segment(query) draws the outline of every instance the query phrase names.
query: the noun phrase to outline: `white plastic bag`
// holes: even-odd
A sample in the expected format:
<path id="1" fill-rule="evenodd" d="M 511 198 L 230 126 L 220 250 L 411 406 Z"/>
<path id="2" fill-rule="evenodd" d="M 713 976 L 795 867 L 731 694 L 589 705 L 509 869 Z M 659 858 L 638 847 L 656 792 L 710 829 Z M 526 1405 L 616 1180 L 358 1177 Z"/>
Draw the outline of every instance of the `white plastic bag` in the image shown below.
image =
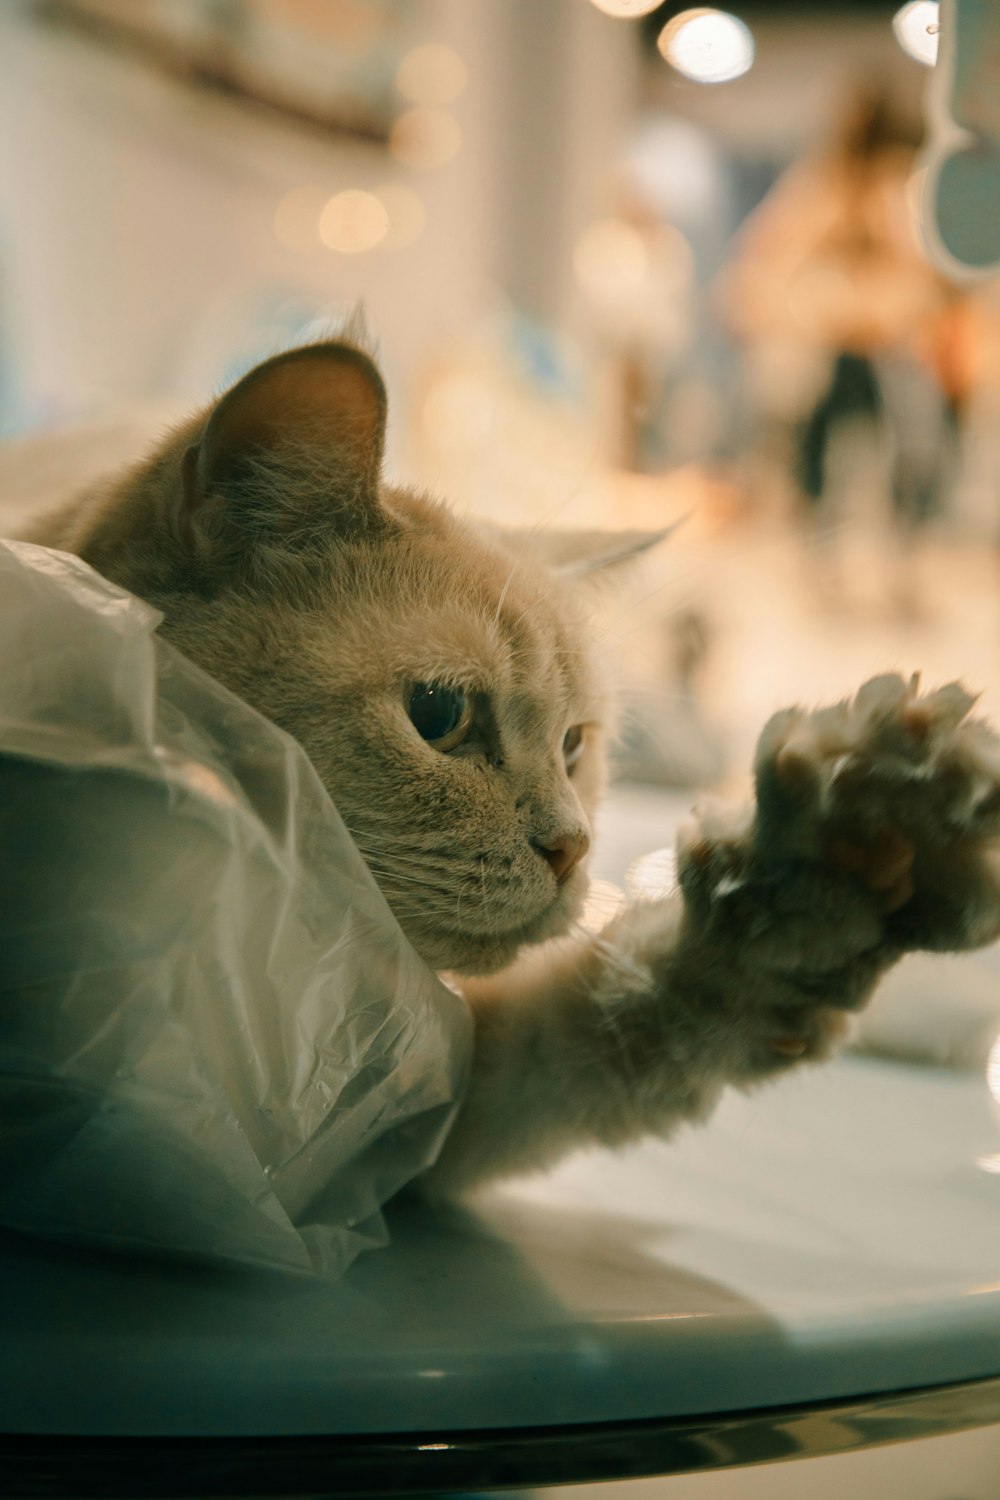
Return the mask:
<path id="1" fill-rule="evenodd" d="M 159 615 L 73 557 L 29 544 L 0 542 L 0 1225 L 75 1242 L 339 1274 L 362 1248 L 387 1239 L 379 1206 L 434 1158 L 461 1089 L 472 1044 L 465 1004 L 426 969 L 400 930 L 304 753 L 296 743 L 155 636 Z"/>

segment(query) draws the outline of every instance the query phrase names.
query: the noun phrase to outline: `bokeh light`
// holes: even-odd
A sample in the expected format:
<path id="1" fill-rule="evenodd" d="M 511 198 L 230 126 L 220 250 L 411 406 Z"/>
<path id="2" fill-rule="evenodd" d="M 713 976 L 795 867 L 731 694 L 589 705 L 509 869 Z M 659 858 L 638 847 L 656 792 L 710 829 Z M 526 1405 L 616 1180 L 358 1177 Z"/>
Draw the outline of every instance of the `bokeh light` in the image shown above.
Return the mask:
<path id="1" fill-rule="evenodd" d="M 627 890 L 635 900 L 663 900 L 676 891 L 678 882 L 676 854 L 674 848 L 662 848 L 639 857 L 629 868 L 626 879 Z"/>
<path id="2" fill-rule="evenodd" d="M 641 17 L 650 13 L 660 4 L 662 0 L 591 0 L 595 7 L 607 15 L 617 18 Z"/>
<path id="3" fill-rule="evenodd" d="M 710 8 L 697 8 L 682 12 L 666 24 L 658 39 L 658 49 L 668 63 L 687 78 L 700 83 L 721 83 L 737 78 L 749 70 L 754 60 L 754 41 L 749 28 L 733 14 Z"/>
<path id="4" fill-rule="evenodd" d="M 340 253 L 357 254 L 372 249 L 384 239 L 389 229 L 389 216 L 385 206 L 374 194 L 366 191 L 351 189 L 335 194 L 325 205 L 319 219 L 319 237 L 327 247 Z"/>
<path id="5" fill-rule="evenodd" d="M 938 48 L 939 5 L 936 0 L 912 0 L 898 11 L 893 20 L 893 30 L 903 50 L 916 60 L 928 66 L 936 64 Z"/>
<path id="6" fill-rule="evenodd" d="M 590 884 L 578 925 L 589 932 L 599 932 L 626 906 L 626 897 L 624 891 L 612 882 L 595 878 Z"/>
<path id="7" fill-rule="evenodd" d="M 461 132 L 453 116 L 442 108 L 418 105 L 399 116 L 390 133 L 389 149 L 396 158 L 407 165 L 425 170 L 431 170 L 443 166 L 457 154 L 461 145 Z"/>
<path id="8" fill-rule="evenodd" d="M 415 104 L 427 106 L 443 106 L 451 103 L 461 95 L 468 83 L 468 73 L 462 58 L 451 48 L 442 44 L 424 44 L 408 52 L 401 61 L 396 76 L 396 86 L 403 97 Z"/>
<path id="9" fill-rule="evenodd" d="M 427 215 L 420 197 L 412 189 L 390 182 L 372 191 L 353 189 L 333 194 L 315 185 L 303 185 L 292 190 L 280 201 L 275 211 L 274 228 L 276 238 L 284 248 L 301 253 L 321 251 L 324 247 L 345 254 L 358 254 L 373 250 L 396 252 L 413 244 L 426 228 Z"/>

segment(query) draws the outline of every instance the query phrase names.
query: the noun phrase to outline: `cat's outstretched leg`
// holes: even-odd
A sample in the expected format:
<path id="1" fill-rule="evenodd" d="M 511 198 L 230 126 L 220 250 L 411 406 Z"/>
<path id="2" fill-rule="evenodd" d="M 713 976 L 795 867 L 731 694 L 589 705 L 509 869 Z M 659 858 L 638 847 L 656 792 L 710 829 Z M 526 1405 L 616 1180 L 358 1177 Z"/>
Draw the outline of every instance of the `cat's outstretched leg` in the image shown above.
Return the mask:
<path id="1" fill-rule="evenodd" d="M 533 953 L 506 974 L 468 985 L 478 1030 L 470 1090 L 428 1184 L 450 1192 L 488 1177 L 548 1164 L 568 1149 L 589 1143 L 616 1144 L 708 1115 L 726 1084 L 748 1086 L 800 1061 L 826 1056 L 886 969 L 908 950 L 962 950 L 985 945 L 1000 934 L 1000 739 L 984 722 L 969 717 L 974 699 L 956 684 L 921 697 L 917 681 L 887 675 L 865 684 L 853 701 L 811 713 L 796 708 L 774 716 L 761 736 L 755 761 L 756 807 L 743 813 L 708 808 L 682 834 L 679 846 L 680 889 L 673 900 L 636 903 L 596 937 L 580 938 Z"/>

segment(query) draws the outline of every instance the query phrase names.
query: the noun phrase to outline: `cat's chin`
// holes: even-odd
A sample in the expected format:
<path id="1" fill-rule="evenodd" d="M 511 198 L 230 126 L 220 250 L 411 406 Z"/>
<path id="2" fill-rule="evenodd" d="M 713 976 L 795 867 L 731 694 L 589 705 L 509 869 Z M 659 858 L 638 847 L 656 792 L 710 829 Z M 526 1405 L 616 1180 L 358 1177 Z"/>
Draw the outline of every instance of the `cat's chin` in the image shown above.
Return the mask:
<path id="1" fill-rule="evenodd" d="M 572 890 L 566 889 L 536 917 L 516 928 L 503 933 L 484 933 L 435 930 L 408 934 L 413 945 L 430 968 L 459 976 L 482 976 L 498 972 L 511 965 L 523 949 L 564 935 L 580 914 L 587 888 L 586 880 L 574 881 Z"/>

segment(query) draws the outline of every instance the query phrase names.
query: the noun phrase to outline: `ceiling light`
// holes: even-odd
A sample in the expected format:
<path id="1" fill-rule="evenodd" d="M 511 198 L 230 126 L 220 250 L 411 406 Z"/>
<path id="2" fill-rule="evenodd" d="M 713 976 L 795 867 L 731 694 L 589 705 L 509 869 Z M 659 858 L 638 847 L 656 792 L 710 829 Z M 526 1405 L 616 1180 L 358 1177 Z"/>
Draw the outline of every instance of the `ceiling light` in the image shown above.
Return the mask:
<path id="1" fill-rule="evenodd" d="M 916 60 L 928 66 L 934 66 L 938 51 L 939 7 L 937 0 L 911 0 L 911 2 L 902 6 L 893 19 L 893 30 L 903 50 Z"/>
<path id="2" fill-rule="evenodd" d="M 721 83 L 737 78 L 749 70 L 754 60 L 754 41 L 749 28 L 735 16 L 719 10 L 702 7 L 681 12 L 665 26 L 658 39 L 657 47 L 668 63 L 684 76 L 700 83 Z"/>

